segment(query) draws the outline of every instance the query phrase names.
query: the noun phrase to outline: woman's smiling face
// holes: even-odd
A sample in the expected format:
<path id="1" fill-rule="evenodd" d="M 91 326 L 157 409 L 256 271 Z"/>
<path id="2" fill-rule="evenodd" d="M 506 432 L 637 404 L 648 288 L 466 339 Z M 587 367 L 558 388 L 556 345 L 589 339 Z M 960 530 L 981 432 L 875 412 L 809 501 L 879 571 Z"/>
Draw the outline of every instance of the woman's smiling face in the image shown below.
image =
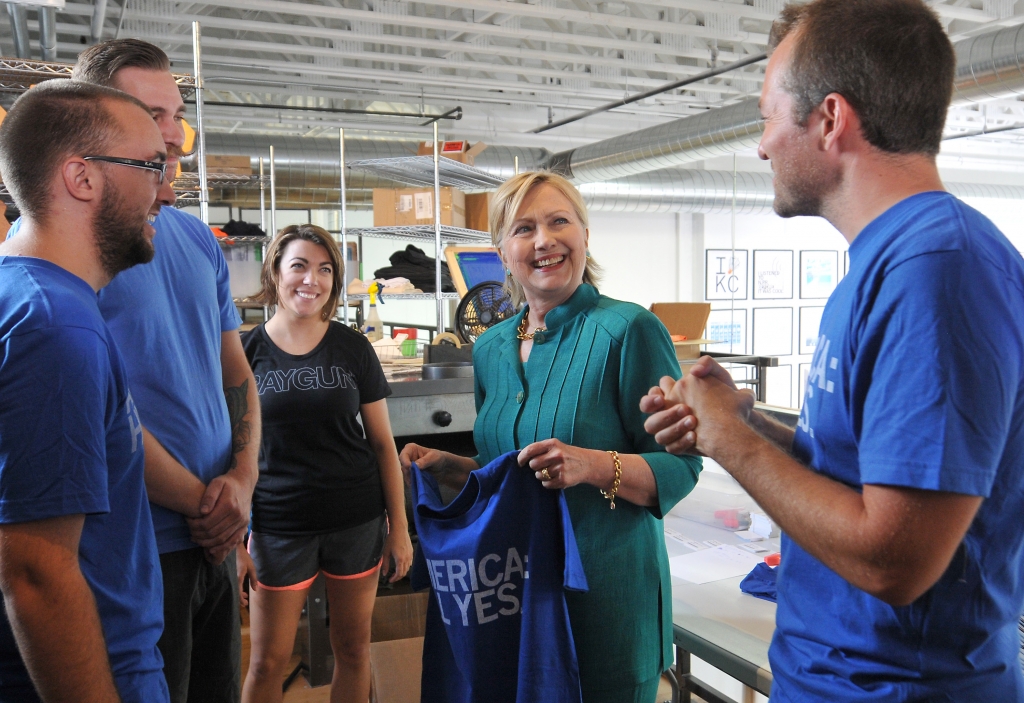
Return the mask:
<path id="1" fill-rule="evenodd" d="M 278 306 L 298 317 L 319 317 L 330 296 L 333 285 L 333 266 L 328 251 L 322 246 L 303 239 L 295 239 L 287 245 L 281 257 L 278 274 Z"/>
<path id="2" fill-rule="evenodd" d="M 501 253 L 503 262 L 523 289 L 528 304 L 534 307 L 541 303 L 547 310 L 568 300 L 582 282 L 585 270 L 588 234 L 571 202 L 558 188 L 547 183 L 540 183 L 529 191 L 519 207 L 510 229 L 502 241 Z"/>

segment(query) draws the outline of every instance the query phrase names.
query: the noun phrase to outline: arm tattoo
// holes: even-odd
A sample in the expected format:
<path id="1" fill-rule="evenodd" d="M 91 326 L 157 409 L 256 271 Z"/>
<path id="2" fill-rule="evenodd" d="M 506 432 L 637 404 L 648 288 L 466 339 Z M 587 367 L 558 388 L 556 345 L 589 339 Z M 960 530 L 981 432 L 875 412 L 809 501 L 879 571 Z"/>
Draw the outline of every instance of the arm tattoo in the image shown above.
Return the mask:
<path id="1" fill-rule="evenodd" d="M 248 378 L 240 386 L 225 389 L 224 393 L 227 405 L 232 432 L 232 455 L 230 468 L 234 469 L 237 465 L 237 454 L 247 446 L 250 440 L 250 423 L 244 419 L 249 411 L 247 394 L 248 390 Z"/>

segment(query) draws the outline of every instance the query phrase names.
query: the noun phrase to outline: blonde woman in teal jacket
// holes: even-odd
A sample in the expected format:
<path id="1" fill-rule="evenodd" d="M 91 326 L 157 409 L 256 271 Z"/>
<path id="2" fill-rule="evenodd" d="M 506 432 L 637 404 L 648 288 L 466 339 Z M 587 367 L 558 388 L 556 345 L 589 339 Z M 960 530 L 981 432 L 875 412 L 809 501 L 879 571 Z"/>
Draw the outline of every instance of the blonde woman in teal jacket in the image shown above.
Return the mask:
<path id="1" fill-rule="evenodd" d="M 549 172 L 530 172 L 511 178 L 493 196 L 491 234 L 506 269 L 506 284 L 516 303 L 527 303 L 519 314 L 487 331 L 474 346 L 477 418 L 473 435 L 479 455 L 470 459 L 409 444 L 400 457 L 407 472 L 412 462 L 454 488 L 463 486 L 470 472 L 506 452 L 521 449 L 519 462 L 550 490 L 564 489 L 590 591 L 566 594 L 585 703 L 654 703 L 660 674 L 672 664 L 671 586 L 661 518 L 694 487 L 701 467 L 699 458 L 667 455 L 645 431 L 638 401 L 664 374 L 678 378 L 680 370 L 669 335 L 658 319 L 639 306 L 601 296 L 595 287 L 597 268 L 589 256 L 586 208 L 579 193 L 568 181 Z"/>

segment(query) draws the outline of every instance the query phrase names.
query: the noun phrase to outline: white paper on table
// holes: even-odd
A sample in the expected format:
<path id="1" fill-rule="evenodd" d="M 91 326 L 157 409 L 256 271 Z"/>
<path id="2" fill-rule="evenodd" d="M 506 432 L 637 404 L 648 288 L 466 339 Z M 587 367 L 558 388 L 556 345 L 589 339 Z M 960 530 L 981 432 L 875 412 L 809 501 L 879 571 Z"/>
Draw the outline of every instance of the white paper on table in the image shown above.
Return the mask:
<path id="1" fill-rule="evenodd" d="M 713 548 L 673 557 L 669 559 L 671 575 L 696 584 L 701 584 L 746 575 L 762 559 L 731 545 L 722 545 Z"/>

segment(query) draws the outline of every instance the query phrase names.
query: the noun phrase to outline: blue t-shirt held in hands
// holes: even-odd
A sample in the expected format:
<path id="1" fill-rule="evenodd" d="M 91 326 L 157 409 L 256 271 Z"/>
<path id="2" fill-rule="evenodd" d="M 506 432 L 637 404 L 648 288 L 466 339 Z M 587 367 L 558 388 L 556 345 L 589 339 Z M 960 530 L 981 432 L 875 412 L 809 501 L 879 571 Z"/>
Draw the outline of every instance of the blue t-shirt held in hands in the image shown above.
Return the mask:
<path id="1" fill-rule="evenodd" d="M 826 304 L 794 444 L 795 456 L 816 471 L 855 488 L 868 484 L 915 488 L 984 497 L 984 501 L 944 576 L 927 592 L 907 607 L 893 607 L 854 587 L 784 536 L 779 574 L 777 629 L 769 654 L 774 678 L 772 701 L 983 701 L 1024 702 L 1024 680 L 1017 662 L 1017 623 L 1024 599 L 1024 263 L 1005 237 L 982 215 L 946 193 L 929 191 L 898 203 L 866 227 L 850 246 L 850 271 Z"/>
<path id="2" fill-rule="evenodd" d="M 156 645 L 164 626 L 161 572 L 144 482 L 142 429 L 119 352 L 98 311 L 95 293 L 86 282 L 54 264 L 30 257 L 0 257 L 0 524 L 32 522 L 70 515 L 85 515 L 78 551 L 78 565 L 94 595 L 115 682 L 124 703 L 158 703 L 169 700 L 161 657 Z M 5 612 L 0 602 L 0 701 L 22 703 L 39 701 L 18 650 Z M 53 618 L 65 618 L 65 614 L 55 611 Z"/>
<path id="3" fill-rule="evenodd" d="M 472 473 L 462 492 L 445 507 L 434 477 L 413 467 L 414 518 L 421 545 L 412 572 L 413 588 L 433 587 L 427 618 L 421 691 L 423 703 L 580 703 L 581 695 L 578 667 L 565 598 L 565 589 L 585 591 L 587 586 L 563 492 L 544 489 L 529 470 L 517 465 L 517 452 L 507 453 Z"/>

